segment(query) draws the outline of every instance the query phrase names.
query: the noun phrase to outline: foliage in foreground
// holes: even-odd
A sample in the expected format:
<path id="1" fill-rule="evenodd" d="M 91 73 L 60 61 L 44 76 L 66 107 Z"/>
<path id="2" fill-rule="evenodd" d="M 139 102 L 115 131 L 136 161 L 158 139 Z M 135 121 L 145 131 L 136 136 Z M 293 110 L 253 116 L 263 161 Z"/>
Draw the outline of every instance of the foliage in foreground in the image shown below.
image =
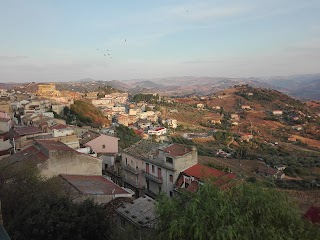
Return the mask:
<path id="1" fill-rule="evenodd" d="M 56 240 L 63 239 L 108 239 L 110 236 L 110 228 L 108 218 L 103 206 L 94 204 L 92 201 L 85 201 L 81 203 L 75 203 L 71 201 L 71 198 L 62 191 L 57 178 L 50 179 L 46 180 L 41 177 L 35 168 L 28 168 L 23 171 L 19 171 L 15 176 L 8 179 L 2 179 L 3 174 L 0 174 L 0 194 L 4 224 L 9 234 L 12 239 L 31 239 L 35 240 L 40 239 Z"/>
<path id="2" fill-rule="evenodd" d="M 319 239 L 320 231 L 308 222 L 301 218 L 301 215 L 298 210 L 285 194 L 275 189 L 265 188 L 260 187 L 253 184 L 244 184 L 225 191 L 218 190 L 211 184 L 205 184 L 196 194 L 185 194 L 173 199 L 163 196 L 160 200 L 157 206 L 157 212 L 159 216 L 159 220 L 158 231 L 160 239 L 250 239 L 274 240 L 279 239 Z"/>

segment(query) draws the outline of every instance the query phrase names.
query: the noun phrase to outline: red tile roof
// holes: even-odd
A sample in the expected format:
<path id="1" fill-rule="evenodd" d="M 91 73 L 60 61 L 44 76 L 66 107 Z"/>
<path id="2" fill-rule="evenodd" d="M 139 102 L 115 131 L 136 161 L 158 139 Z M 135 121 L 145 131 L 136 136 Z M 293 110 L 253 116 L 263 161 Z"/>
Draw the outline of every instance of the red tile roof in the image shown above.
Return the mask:
<path id="1" fill-rule="evenodd" d="M 29 164 L 32 166 L 36 166 L 36 165 L 45 161 L 48 159 L 39 149 L 32 145 L 32 146 L 26 148 L 0 161 L 5 165 L 3 166 L 8 166 L 17 163 L 24 163 Z"/>
<path id="2" fill-rule="evenodd" d="M 320 208 L 318 207 L 311 206 L 308 210 L 304 215 L 305 218 L 309 220 L 313 223 L 315 223 L 320 224 Z"/>
<path id="3" fill-rule="evenodd" d="M 79 191 L 84 194 L 91 195 L 103 195 L 124 194 L 129 194 L 129 193 L 116 184 L 102 176 L 96 176 L 76 175 L 60 175 L 64 180 L 68 182 L 75 188 Z"/>
<path id="4" fill-rule="evenodd" d="M 199 183 L 197 181 L 193 181 L 188 185 L 187 190 L 188 191 L 193 193 L 197 192 L 197 191 L 199 187 Z"/>
<path id="5" fill-rule="evenodd" d="M 62 129 L 69 128 L 69 126 L 64 124 L 59 124 L 55 125 L 51 127 L 48 128 L 52 130 L 56 129 L 57 130 Z"/>
<path id="6" fill-rule="evenodd" d="M 172 156 L 182 156 L 193 151 L 192 150 L 190 147 L 183 146 L 185 145 L 177 144 L 173 144 L 163 149 L 164 152 L 168 153 Z"/>
<path id="7" fill-rule="evenodd" d="M 19 136 L 31 135 L 32 134 L 42 133 L 42 130 L 37 127 L 29 126 L 27 127 L 15 127 L 14 130 Z"/>
<path id="8" fill-rule="evenodd" d="M 196 164 L 192 166 L 184 171 L 183 172 L 185 175 L 192 176 L 198 179 L 209 178 L 219 178 L 226 174 L 226 173 L 216 169 L 200 164 Z"/>

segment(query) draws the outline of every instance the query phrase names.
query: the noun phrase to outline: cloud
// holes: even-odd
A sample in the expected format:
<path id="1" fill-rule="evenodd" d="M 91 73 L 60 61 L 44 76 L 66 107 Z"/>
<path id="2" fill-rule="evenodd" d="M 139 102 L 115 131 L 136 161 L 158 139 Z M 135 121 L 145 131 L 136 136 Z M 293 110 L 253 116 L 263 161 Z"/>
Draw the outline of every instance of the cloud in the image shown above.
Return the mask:
<path id="1" fill-rule="evenodd" d="M 0 61 L 10 61 L 19 60 L 26 59 L 29 57 L 27 56 L 0 56 Z"/>

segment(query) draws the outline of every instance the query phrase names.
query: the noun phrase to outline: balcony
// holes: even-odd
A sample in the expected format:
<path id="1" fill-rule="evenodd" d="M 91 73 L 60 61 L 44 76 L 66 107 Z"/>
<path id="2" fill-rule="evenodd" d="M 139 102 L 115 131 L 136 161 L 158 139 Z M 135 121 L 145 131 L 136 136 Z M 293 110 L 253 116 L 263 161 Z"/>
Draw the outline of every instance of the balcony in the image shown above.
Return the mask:
<path id="1" fill-rule="evenodd" d="M 161 184 L 163 183 L 163 179 L 162 177 L 158 177 L 150 174 L 143 170 L 143 175 L 148 179 L 154 182 Z"/>
<path id="2" fill-rule="evenodd" d="M 155 193 L 148 189 L 144 189 L 144 193 L 150 197 L 154 199 L 159 195 Z"/>
<path id="3" fill-rule="evenodd" d="M 140 186 L 139 182 L 136 181 L 132 179 L 126 178 L 123 176 L 122 181 L 128 184 L 129 184 L 134 187 L 140 189 L 138 188 L 142 188 L 142 186 Z"/>
<path id="4" fill-rule="evenodd" d="M 128 165 L 123 165 L 122 168 L 134 174 L 138 175 L 140 172 L 141 171 L 137 168 L 134 168 L 127 164 Z"/>

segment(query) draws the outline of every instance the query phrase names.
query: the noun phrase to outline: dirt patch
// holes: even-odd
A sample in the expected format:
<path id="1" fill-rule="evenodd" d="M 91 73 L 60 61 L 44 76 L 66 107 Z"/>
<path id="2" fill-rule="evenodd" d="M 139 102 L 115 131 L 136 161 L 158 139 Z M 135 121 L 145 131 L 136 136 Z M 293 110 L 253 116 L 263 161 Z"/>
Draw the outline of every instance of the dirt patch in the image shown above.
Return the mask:
<path id="1" fill-rule="evenodd" d="M 307 145 L 315 147 L 320 148 L 320 141 L 318 140 L 307 138 L 297 135 L 291 135 L 295 138 L 299 140 L 303 143 L 307 144 Z"/>

